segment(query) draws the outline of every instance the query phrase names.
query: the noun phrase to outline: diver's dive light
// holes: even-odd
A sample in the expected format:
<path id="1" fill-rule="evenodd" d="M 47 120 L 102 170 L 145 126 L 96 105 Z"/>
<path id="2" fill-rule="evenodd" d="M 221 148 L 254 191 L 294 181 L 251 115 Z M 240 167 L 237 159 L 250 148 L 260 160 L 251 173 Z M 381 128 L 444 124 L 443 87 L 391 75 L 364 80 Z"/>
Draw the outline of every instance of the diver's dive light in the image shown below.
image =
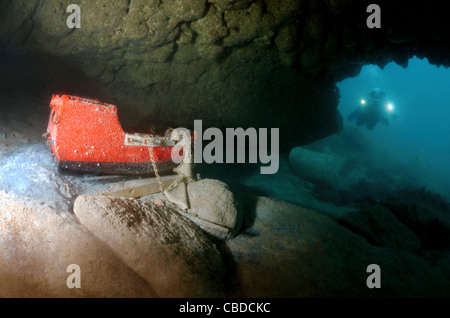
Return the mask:
<path id="1" fill-rule="evenodd" d="M 385 107 L 386 111 L 390 113 L 394 112 L 395 108 L 393 104 L 394 103 L 389 102 L 387 103 L 386 103 Z"/>
<path id="2" fill-rule="evenodd" d="M 363 104 L 363 107 L 366 103 L 365 99 L 361 99 L 360 102 L 362 106 Z"/>

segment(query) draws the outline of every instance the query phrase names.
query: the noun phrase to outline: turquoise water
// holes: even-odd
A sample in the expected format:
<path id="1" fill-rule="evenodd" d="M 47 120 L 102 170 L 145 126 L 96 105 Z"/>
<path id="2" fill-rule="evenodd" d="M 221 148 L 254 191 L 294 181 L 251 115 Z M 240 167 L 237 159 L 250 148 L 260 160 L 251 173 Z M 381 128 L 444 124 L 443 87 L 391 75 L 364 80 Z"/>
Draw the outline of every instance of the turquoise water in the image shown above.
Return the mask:
<path id="1" fill-rule="evenodd" d="M 386 158 L 386 165 L 390 165 L 392 159 L 409 166 L 419 179 L 418 186 L 421 182 L 426 187 L 450 198 L 450 133 L 450 70 L 430 65 L 427 59 L 419 59 L 415 57 L 410 60 L 406 69 L 392 62 L 382 69 L 374 65 L 364 66 L 357 77 L 347 79 L 337 84 L 341 95 L 339 109 L 344 119 L 344 129 L 349 129 L 357 127 L 355 123 L 348 120 L 348 116 L 358 105 L 360 100 L 368 95 L 375 86 L 386 93 L 388 99 L 393 102 L 398 119 L 387 126 L 380 123 L 371 131 L 362 126 L 357 128 L 374 146 L 386 152 L 390 158 Z"/>

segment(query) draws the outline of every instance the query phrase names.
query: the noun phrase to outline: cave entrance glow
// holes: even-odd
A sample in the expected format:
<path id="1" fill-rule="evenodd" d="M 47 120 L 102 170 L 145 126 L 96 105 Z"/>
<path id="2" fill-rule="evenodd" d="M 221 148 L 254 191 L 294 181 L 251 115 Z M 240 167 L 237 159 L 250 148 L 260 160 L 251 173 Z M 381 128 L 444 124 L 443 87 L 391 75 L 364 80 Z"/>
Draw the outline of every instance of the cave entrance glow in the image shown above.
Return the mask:
<path id="1" fill-rule="evenodd" d="M 339 109 L 344 120 L 344 131 L 349 130 L 357 131 L 371 144 L 388 154 L 387 161 L 393 159 L 409 166 L 415 173 L 419 180 L 424 186 L 445 196 L 450 197 L 450 105 L 450 70 L 429 64 L 427 59 L 412 58 L 407 68 L 403 68 L 392 62 L 382 69 L 374 65 L 364 66 L 357 77 L 347 79 L 337 84 L 341 94 Z M 348 117 L 361 102 L 375 87 L 380 88 L 395 105 L 395 109 L 398 119 L 393 121 L 387 126 L 380 123 L 372 130 L 368 130 L 365 126 L 357 126 L 354 121 L 350 121 Z"/>

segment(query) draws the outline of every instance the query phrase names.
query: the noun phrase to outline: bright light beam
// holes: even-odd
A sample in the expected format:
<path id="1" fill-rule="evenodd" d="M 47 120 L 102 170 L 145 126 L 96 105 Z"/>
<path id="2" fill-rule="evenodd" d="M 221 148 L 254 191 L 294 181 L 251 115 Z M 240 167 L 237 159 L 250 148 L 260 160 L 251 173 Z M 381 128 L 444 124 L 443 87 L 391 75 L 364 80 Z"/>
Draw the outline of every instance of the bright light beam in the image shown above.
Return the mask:
<path id="1" fill-rule="evenodd" d="M 393 104 L 392 103 L 388 103 L 386 106 L 386 110 L 391 113 L 395 110 L 395 108 Z"/>

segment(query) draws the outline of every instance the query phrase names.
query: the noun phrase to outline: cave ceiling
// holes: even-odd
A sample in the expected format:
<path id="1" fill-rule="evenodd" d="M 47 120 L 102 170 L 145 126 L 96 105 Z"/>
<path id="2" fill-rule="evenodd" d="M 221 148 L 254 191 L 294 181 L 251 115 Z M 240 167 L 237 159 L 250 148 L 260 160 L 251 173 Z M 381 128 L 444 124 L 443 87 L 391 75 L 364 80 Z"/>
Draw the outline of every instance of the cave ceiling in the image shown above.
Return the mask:
<path id="1" fill-rule="evenodd" d="M 372 1 L 338 0 L 216 0 L 162 1 L 158 0 L 76 1 L 81 10 L 81 28 L 67 28 L 67 7 L 75 1 L 39 0 L 0 0 L 0 83 L 3 90 L 22 88 L 39 91 L 49 101 L 51 94 L 64 93 L 81 95 L 116 104 L 124 126 L 144 126 L 157 129 L 172 127 L 192 127 L 195 119 L 202 119 L 204 126 L 224 127 L 280 127 L 282 149 L 308 143 L 339 131 L 342 127 L 342 119 L 337 109 L 339 94 L 335 84 L 348 77 L 356 76 L 364 64 L 376 64 L 382 67 L 393 61 L 406 68 L 410 57 L 428 58 L 435 65 L 449 66 L 449 33 L 447 13 L 440 2 L 427 2 L 426 6 L 404 1 L 377 1 L 381 11 L 381 28 L 369 28 L 367 7 Z"/>

